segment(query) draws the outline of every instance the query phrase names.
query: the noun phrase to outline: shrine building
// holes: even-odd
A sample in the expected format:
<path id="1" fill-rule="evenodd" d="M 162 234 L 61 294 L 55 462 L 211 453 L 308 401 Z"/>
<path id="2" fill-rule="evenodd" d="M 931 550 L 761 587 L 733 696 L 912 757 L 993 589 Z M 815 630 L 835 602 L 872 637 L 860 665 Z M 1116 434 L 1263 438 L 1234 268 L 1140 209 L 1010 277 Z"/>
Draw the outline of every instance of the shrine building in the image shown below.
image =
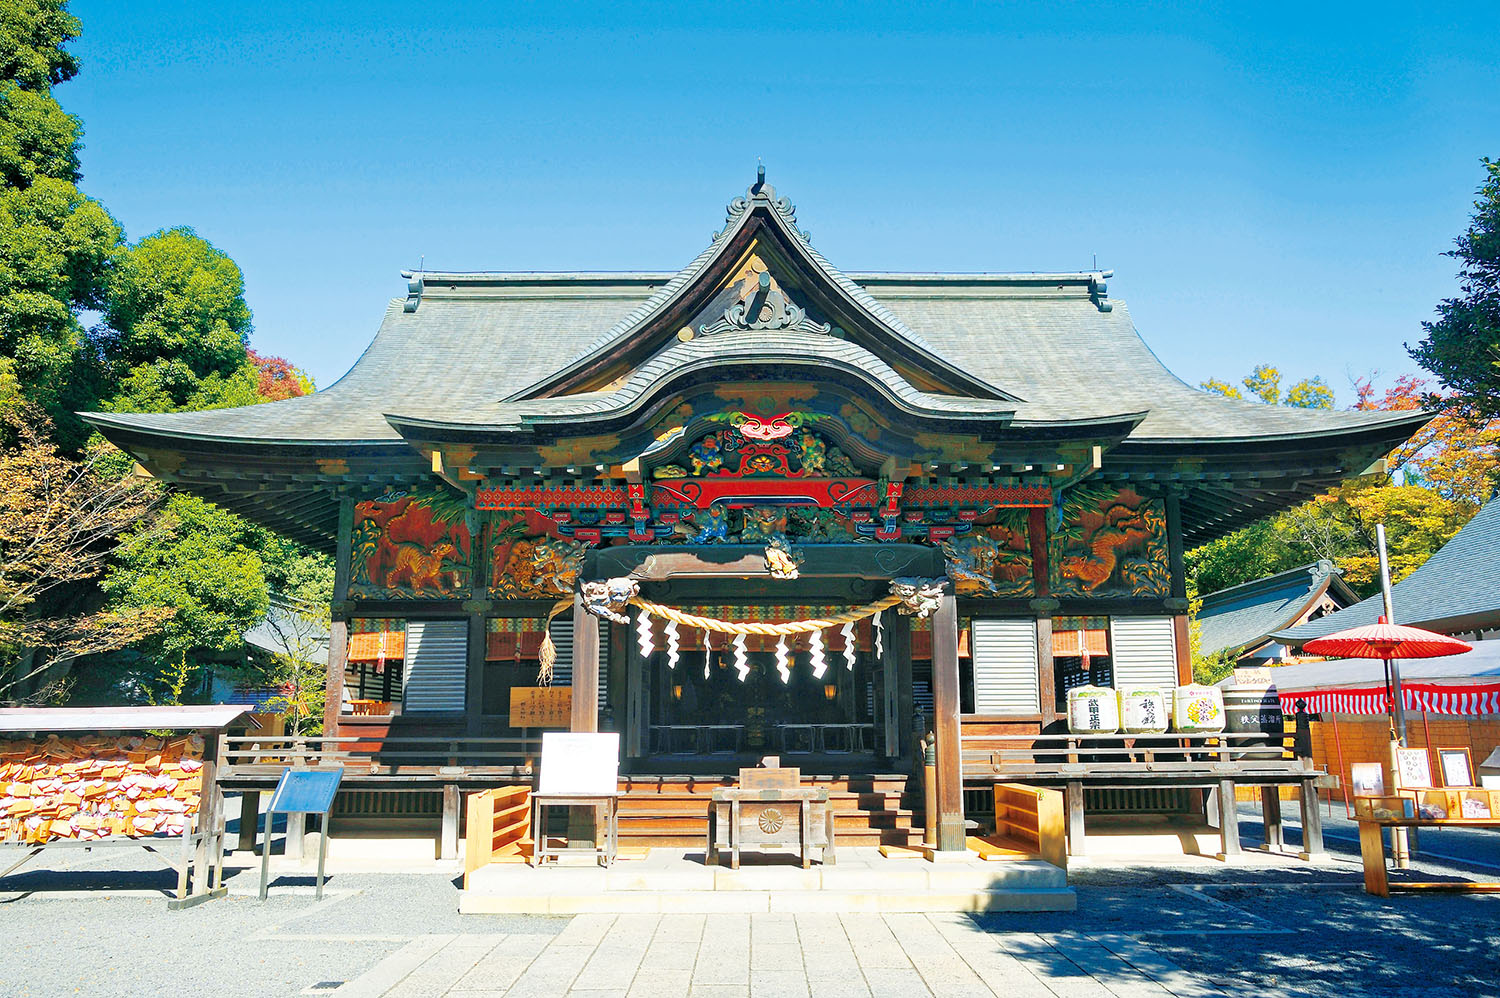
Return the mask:
<path id="1" fill-rule="evenodd" d="M 919 800 L 896 804 L 925 734 L 934 734 L 938 847 L 963 848 L 964 793 L 998 777 L 984 757 L 985 738 L 1058 730 L 1068 689 L 1083 684 L 1171 686 L 1191 681 L 1183 551 L 1369 470 L 1427 418 L 1424 413 L 1302 410 L 1211 396 L 1174 378 L 1139 337 L 1126 304 L 1108 296 L 1108 273 L 844 273 L 824 258 L 762 174 L 696 258 L 676 273 L 411 273 L 368 348 L 340 380 L 310 396 L 249 407 L 169 414 L 87 414 L 90 422 L 159 479 L 337 557 L 325 734 L 360 737 L 365 745 L 428 738 L 451 784 L 525 778 L 542 727 L 619 731 L 622 775 L 661 787 L 722 779 L 770 754 L 852 794 L 867 785 L 890 799 L 869 816 L 868 841 L 903 839 Z M 635 824 L 641 842 L 702 841 L 696 811 L 687 825 Z"/>

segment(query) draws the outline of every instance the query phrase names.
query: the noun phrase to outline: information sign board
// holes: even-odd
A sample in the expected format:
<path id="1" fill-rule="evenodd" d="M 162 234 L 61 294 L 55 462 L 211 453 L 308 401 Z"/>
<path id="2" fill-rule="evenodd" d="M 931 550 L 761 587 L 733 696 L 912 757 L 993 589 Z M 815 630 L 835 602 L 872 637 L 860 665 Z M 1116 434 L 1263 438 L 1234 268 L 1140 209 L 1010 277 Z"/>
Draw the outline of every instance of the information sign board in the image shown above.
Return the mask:
<path id="1" fill-rule="evenodd" d="M 572 687 L 513 687 L 510 692 L 510 704 L 509 725 L 514 728 L 568 728 L 571 724 Z"/>
<path id="2" fill-rule="evenodd" d="M 542 795 L 553 794 L 576 795 L 608 795 L 617 793 L 619 765 L 619 734 L 614 732 L 599 733 L 545 732 L 543 736 L 538 793 Z"/>

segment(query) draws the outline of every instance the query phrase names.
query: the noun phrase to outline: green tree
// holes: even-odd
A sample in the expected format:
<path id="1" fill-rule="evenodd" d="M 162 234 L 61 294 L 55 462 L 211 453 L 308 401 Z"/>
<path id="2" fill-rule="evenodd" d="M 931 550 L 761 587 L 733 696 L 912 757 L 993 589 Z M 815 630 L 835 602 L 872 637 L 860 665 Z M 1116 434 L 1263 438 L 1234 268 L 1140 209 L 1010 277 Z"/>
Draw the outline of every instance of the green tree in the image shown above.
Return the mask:
<path id="1" fill-rule="evenodd" d="M 202 669 L 226 654 L 243 651 L 243 633 L 266 614 L 269 604 L 264 563 L 255 546 L 260 539 L 255 528 L 229 512 L 193 496 L 171 495 L 155 523 L 126 535 L 116 552 L 113 566 L 102 584 L 112 610 L 169 606 L 176 612 L 160 632 L 137 646 L 158 666 L 147 671 L 154 674 L 161 665 L 185 660 L 195 669 Z"/>
<path id="2" fill-rule="evenodd" d="M 77 72 L 77 60 L 62 47 L 78 35 L 79 24 L 58 0 L 0 0 L 0 365 L 17 380 L 25 400 L 41 404 L 56 425 L 58 437 L 69 450 L 79 450 L 87 433 L 71 410 L 92 407 L 92 390 L 96 383 L 91 347 L 78 319 L 81 312 L 100 308 L 109 267 L 123 234 L 102 206 L 78 191 L 80 124 L 57 104 L 51 89 Z"/>
<path id="3" fill-rule="evenodd" d="M 106 405 L 115 411 L 160 412 L 250 404 L 263 400 L 258 390 L 260 373 L 246 353 L 252 313 L 245 301 L 243 275 L 232 259 L 188 228 L 180 227 L 153 233 L 118 254 L 108 284 L 104 308 L 105 328 L 100 337 L 101 352 L 120 378 L 118 391 Z"/>
<path id="4" fill-rule="evenodd" d="M 1424 368 L 1439 378 L 1454 394 L 1455 400 L 1470 416 L 1481 419 L 1500 417 L 1500 161 L 1482 159 L 1485 175 L 1477 194 L 1470 226 L 1456 240 L 1456 248 L 1445 254 L 1460 260 L 1460 296 L 1443 300 L 1438 306 L 1438 320 L 1421 324 L 1427 336 L 1408 352 Z"/>

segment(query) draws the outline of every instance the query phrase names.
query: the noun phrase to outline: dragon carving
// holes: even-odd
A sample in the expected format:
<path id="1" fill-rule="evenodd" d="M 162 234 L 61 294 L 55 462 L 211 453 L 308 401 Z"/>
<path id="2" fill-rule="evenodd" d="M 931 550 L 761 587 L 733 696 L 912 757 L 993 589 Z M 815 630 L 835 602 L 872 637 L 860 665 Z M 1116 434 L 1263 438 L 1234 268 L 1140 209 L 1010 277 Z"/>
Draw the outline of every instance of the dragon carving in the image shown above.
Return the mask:
<path id="1" fill-rule="evenodd" d="M 627 578 L 615 578 L 610 580 L 587 581 L 582 584 L 581 593 L 585 609 L 598 617 L 622 624 L 631 622 L 624 612 L 630 601 L 640 592 L 637 581 Z"/>
<path id="2" fill-rule="evenodd" d="M 1085 535 L 1079 543 L 1084 553 L 1069 553 L 1064 556 L 1059 570 L 1063 578 L 1075 580 L 1085 592 L 1092 592 L 1100 588 L 1114 575 L 1122 550 L 1145 541 L 1154 535 L 1145 509 L 1132 507 L 1122 502 L 1111 504 L 1101 511 L 1102 521 L 1092 532 Z"/>
<path id="3" fill-rule="evenodd" d="M 903 601 L 896 608 L 902 616 L 914 616 L 920 619 L 928 617 L 940 607 L 944 589 L 950 581 L 946 576 L 933 579 L 913 577 L 894 578 L 890 584 L 890 593 Z"/>

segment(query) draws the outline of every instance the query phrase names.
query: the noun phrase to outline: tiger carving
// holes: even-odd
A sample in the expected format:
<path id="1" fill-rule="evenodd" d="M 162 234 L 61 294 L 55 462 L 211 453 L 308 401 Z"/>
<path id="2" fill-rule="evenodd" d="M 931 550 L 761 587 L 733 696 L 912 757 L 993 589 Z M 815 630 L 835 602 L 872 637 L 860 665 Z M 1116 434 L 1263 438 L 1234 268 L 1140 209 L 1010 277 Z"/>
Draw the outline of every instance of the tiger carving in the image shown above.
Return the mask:
<path id="1" fill-rule="evenodd" d="M 444 540 L 436 543 L 430 549 L 414 543 L 403 543 L 397 546 L 393 566 L 386 572 L 385 583 L 387 588 L 396 589 L 403 576 L 414 593 L 430 592 L 445 594 L 458 590 L 460 583 L 457 565 L 443 566 L 446 559 L 458 560 L 458 551 L 451 541 Z"/>

